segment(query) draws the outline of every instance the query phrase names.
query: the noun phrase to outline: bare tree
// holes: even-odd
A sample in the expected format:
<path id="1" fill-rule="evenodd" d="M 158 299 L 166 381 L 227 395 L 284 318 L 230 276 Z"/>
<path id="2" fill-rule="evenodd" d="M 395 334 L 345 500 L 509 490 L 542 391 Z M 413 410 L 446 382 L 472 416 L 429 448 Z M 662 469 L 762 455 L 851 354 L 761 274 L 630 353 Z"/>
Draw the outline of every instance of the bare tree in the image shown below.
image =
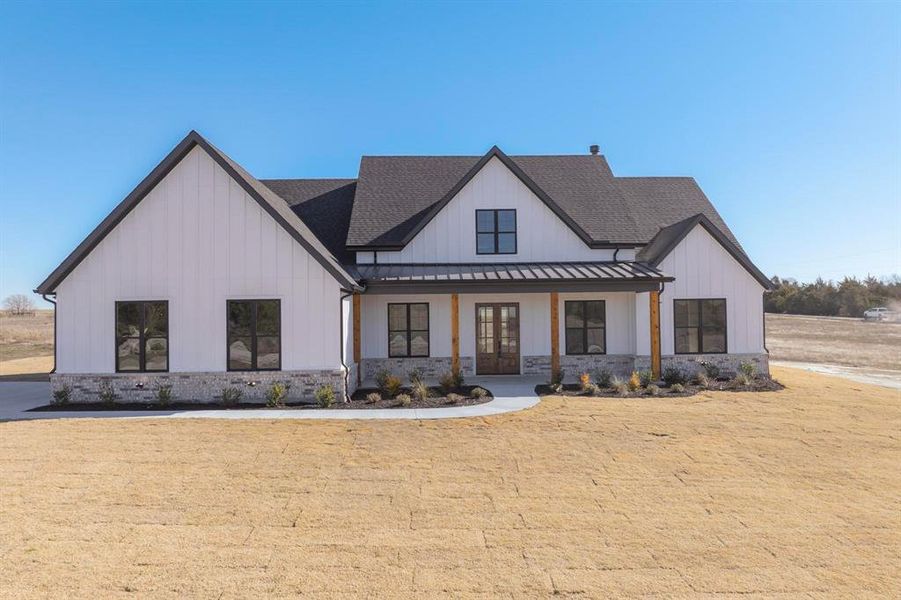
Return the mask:
<path id="1" fill-rule="evenodd" d="M 35 309 L 35 305 L 31 298 L 23 294 L 14 294 L 5 298 L 3 302 L 4 308 L 12 315 L 24 315 L 33 314 Z"/>

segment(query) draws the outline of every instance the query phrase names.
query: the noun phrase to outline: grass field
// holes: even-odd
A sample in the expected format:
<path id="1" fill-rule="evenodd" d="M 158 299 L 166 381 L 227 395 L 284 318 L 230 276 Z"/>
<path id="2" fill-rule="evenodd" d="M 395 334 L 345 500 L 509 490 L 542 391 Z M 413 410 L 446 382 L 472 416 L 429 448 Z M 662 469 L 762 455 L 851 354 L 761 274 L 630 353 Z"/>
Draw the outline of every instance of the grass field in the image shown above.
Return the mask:
<path id="1" fill-rule="evenodd" d="M 17 359 L 53 355 L 53 310 L 39 310 L 30 316 L 11 316 L 5 311 L 0 311 L 0 363 Z"/>
<path id="2" fill-rule="evenodd" d="M 858 319 L 766 314 L 767 345 L 772 360 L 842 365 L 878 369 L 901 370 L 901 322 L 868 322 Z"/>
<path id="3" fill-rule="evenodd" d="M 337 422 L 189 420 L 62 420 L 0 423 L 0 598 L 235 597 L 393 598 L 678 597 L 726 597 L 885 598 L 901 596 L 901 476 L 901 408 L 897 392 L 789 369 L 773 370 L 788 389 L 769 393 L 707 392 L 695 397 L 649 400 L 546 398 L 535 409 L 491 418 L 432 421 Z"/>

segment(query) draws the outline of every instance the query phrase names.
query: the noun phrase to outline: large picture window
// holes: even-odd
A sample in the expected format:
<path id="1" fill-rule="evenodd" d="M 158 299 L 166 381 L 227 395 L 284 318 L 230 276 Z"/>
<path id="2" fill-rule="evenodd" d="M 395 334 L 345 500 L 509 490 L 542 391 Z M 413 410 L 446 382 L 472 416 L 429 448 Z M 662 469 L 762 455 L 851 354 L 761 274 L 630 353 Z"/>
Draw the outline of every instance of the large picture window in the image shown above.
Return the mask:
<path id="1" fill-rule="evenodd" d="M 429 357 L 429 303 L 388 303 L 388 333 L 389 357 Z"/>
<path id="2" fill-rule="evenodd" d="M 512 208 L 502 210 L 476 210 L 476 232 L 477 254 L 516 254 L 517 250 L 516 223 L 516 211 Z"/>
<path id="3" fill-rule="evenodd" d="M 675 354 L 727 353 L 726 299 L 692 299 L 690 300 L 674 300 Z"/>
<path id="4" fill-rule="evenodd" d="M 168 370 L 168 303 L 164 301 L 125 301 L 116 303 L 116 372 L 164 372 Z"/>
<path id="5" fill-rule="evenodd" d="M 280 319 L 280 300 L 229 300 L 227 303 L 228 371 L 278 370 L 281 368 Z"/>
<path id="6" fill-rule="evenodd" d="M 566 354 L 570 355 L 591 354 L 606 354 L 605 301 L 565 301 L 565 320 Z"/>

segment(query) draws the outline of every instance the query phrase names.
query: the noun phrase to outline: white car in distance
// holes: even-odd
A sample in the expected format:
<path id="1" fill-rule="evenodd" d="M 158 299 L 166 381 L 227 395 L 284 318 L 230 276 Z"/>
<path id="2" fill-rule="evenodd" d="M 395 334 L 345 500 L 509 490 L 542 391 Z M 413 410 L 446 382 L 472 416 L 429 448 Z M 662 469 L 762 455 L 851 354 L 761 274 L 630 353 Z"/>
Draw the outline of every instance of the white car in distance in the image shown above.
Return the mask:
<path id="1" fill-rule="evenodd" d="M 874 307 L 876 308 L 871 308 L 865 311 L 863 315 L 865 320 L 877 320 L 879 321 L 888 319 L 894 317 L 894 313 L 885 307 Z"/>

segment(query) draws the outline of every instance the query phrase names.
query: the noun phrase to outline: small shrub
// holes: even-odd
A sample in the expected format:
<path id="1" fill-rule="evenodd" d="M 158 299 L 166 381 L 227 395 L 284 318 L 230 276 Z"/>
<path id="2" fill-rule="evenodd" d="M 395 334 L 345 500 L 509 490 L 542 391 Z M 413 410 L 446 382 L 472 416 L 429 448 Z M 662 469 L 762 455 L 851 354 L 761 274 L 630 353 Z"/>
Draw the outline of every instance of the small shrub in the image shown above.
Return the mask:
<path id="1" fill-rule="evenodd" d="M 161 406 L 167 406 L 171 403 L 172 397 L 172 385 L 168 384 L 164 384 L 158 386 L 156 390 L 156 395 L 157 403 Z"/>
<path id="2" fill-rule="evenodd" d="M 376 373 L 375 379 L 377 387 L 382 390 L 384 390 L 389 377 L 392 376 L 390 371 L 386 369 L 382 369 Z"/>
<path id="3" fill-rule="evenodd" d="M 686 377 L 682 370 L 674 366 L 670 366 L 663 370 L 662 379 L 667 386 L 671 387 L 676 384 L 680 384 L 684 385 L 686 382 Z"/>
<path id="4" fill-rule="evenodd" d="M 221 397 L 221 401 L 223 405 L 228 407 L 237 405 L 243 397 L 243 392 L 241 389 L 234 387 L 227 387 L 222 390 Z"/>
<path id="5" fill-rule="evenodd" d="M 471 397 L 479 399 L 486 397 L 489 393 L 483 388 L 479 387 L 475 387 L 470 393 Z"/>
<path id="6" fill-rule="evenodd" d="M 418 368 L 414 368 L 408 372 L 408 380 L 412 387 L 419 383 L 423 380 L 423 371 Z"/>
<path id="7" fill-rule="evenodd" d="M 745 387 L 749 386 L 751 382 L 751 378 L 744 373 L 740 372 L 733 378 L 732 383 L 734 387 Z"/>
<path id="8" fill-rule="evenodd" d="M 653 376 L 652 371 L 648 370 L 643 370 L 638 372 L 641 387 L 647 387 L 653 383 Z"/>
<path id="9" fill-rule="evenodd" d="M 708 361 L 702 361 L 699 363 L 702 368 L 706 376 L 710 380 L 716 380 L 720 375 L 720 367 L 716 364 L 712 362 Z"/>
<path id="10" fill-rule="evenodd" d="M 443 393 L 447 394 L 452 390 L 456 389 L 456 385 L 454 376 L 452 372 L 449 371 L 441 375 L 439 379 L 439 385 Z"/>
<path id="11" fill-rule="evenodd" d="M 697 386 L 701 388 L 705 388 L 709 387 L 710 380 L 708 376 L 705 371 L 700 371 L 695 375 L 694 381 Z"/>
<path id="12" fill-rule="evenodd" d="M 629 395 L 629 388 L 628 383 L 619 378 L 614 376 L 611 380 L 611 388 L 616 391 L 618 395 L 624 397 Z"/>
<path id="13" fill-rule="evenodd" d="M 748 380 L 753 379 L 756 373 L 756 369 L 755 365 L 751 362 L 741 362 L 739 366 L 739 373 L 745 376 Z"/>
<path id="14" fill-rule="evenodd" d="M 651 383 L 651 384 L 647 386 L 647 393 L 652 396 L 659 396 L 661 392 L 660 388 L 655 384 Z"/>
<path id="15" fill-rule="evenodd" d="M 278 407 L 284 407 L 288 391 L 288 388 L 284 383 L 276 382 L 271 385 L 267 391 L 266 396 L 266 406 L 271 408 Z"/>
<path id="16" fill-rule="evenodd" d="M 53 391 L 52 395 L 53 399 L 52 403 L 59 406 L 66 405 L 69 403 L 71 396 L 71 387 L 68 385 L 64 385 L 58 389 Z"/>
<path id="17" fill-rule="evenodd" d="M 454 393 L 448 393 L 446 399 L 448 404 L 456 404 L 460 403 L 465 399 L 461 395 Z"/>
<path id="18" fill-rule="evenodd" d="M 672 393 L 683 393 L 685 390 L 684 385 L 680 383 L 674 383 L 670 388 Z"/>
<path id="19" fill-rule="evenodd" d="M 462 387 L 465 381 L 465 378 L 462 371 L 459 366 L 454 366 L 451 370 L 451 374 L 454 382 L 454 386 L 457 390 Z"/>
<path id="20" fill-rule="evenodd" d="M 605 388 L 610 388 L 613 376 L 609 370 L 605 369 L 601 369 L 596 372 L 595 377 L 596 382 L 600 387 Z"/>
<path id="21" fill-rule="evenodd" d="M 381 390 L 387 397 L 392 398 L 396 397 L 400 392 L 402 388 L 402 382 L 399 377 L 389 374 L 387 378 L 384 381 L 382 386 L 380 386 Z"/>
<path id="22" fill-rule="evenodd" d="M 602 395 L 602 389 L 598 385 L 594 384 L 589 384 L 585 392 L 588 396 L 597 397 Z"/>
<path id="23" fill-rule="evenodd" d="M 641 387 L 641 380 L 639 375 L 637 372 L 633 371 L 628 381 L 628 387 L 629 391 L 638 391 Z"/>
<path id="24" fill-rule="evenodd" d="M 370 404 L 374 404 L 380 402 L 382 399 L 381 393 L 373 392 L 366 395 L 366 402 Z"/>
<path id="25" fill-rule="evenodd" d="M 331 407 L 335 400 L 335 391 L 331 385 L 323 385 L 315 391 L 314 395 L 317 402 L 320 407 L 325 408 Z"/>
<path id="26" fill-rule="evenodd" d="M 109 381 L 104 381 L 100 383 L 99 396 L 102 403 L 111 404 L 115 402 L 118 397 Z"/>
<path id="27" fill-rule="evenodd" d="M 401 394 L 397 396 L 398 405 L 406 407 L 412 405 L 412 397 L 407 394 Z"/>
<path id="28" fill-rule="evenodd" d="M 579 379 L 580 381 L 580 388 L 582 392 L 587 392 L 590 385 L 592 385 L 590 374 L 586 372 L 581 374 Z"/>
<path id="29" fill-rule="evenodd" d="M 429 396 L 429 388 L 423 381 L 419 380 L 412 384 L 412 394 L 417 400 L 421 401 L 426 400 Z"/>

